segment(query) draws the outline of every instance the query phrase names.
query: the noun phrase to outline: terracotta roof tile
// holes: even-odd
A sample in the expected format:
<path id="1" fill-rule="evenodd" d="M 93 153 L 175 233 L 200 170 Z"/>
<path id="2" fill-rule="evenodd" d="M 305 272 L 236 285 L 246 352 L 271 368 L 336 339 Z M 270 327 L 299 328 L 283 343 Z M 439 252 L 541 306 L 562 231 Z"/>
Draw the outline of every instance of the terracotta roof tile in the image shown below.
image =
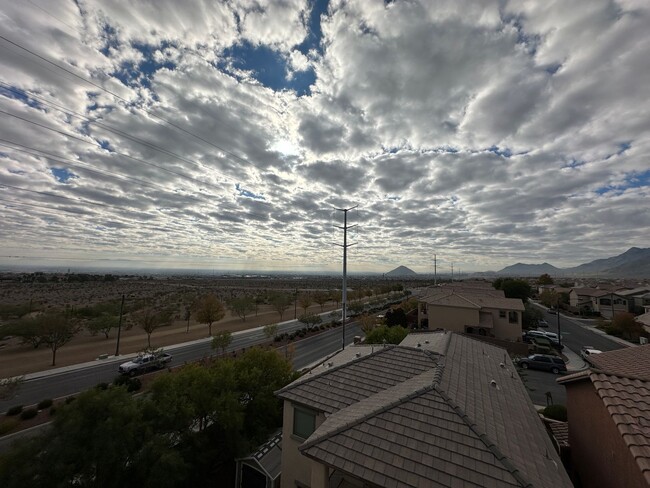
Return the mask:
<path id="1" fill-rule="evenodd" d="M 594 368 L 609 374 L 620 376 L 643 379 L 650 382 L 650 344 L 647 345 L 630 347 L 602 353 L 597 355 L 591 355 L 590 360 Z"/>

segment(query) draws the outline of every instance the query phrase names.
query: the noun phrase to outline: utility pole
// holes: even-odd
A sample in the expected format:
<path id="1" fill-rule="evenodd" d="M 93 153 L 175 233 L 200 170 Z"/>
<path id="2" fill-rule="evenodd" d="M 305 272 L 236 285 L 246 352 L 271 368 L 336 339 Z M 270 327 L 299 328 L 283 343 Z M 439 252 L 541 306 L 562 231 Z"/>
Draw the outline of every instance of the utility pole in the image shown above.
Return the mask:
<path id="1" fill-rule="evenodd" d="M 434 286 L 437 286 L 437 257 L 435 253 L 434 256 Z"/>
<path id="2" fill-rule="evenodd" d="M 121 331 L 122 320 L 123 314 L 123 309 L 125 300 L 125 296 L 123 293 L 122 297 L 120 311 L 119 321 L 118 326 L 118 330 L 116 348 L 115 356 L 119 356 L 119 350 Z"/>
<path id="3" fill-rule="evenodd" d="M 560 293 L 557 293 L 557 320 L 558 338 L 558 342 L 560 346 L 560 351 L 561 353 L 562 345 L 561 333 L 560 318 L 560 310 L 559 306 L 560 300 Z"/>
<path id="4" fill-rule="evenodd" d="M 353 245 L 347 243 L 347 230 L 357 225 L 350 227 L 347 224 L 347 214 L 349 211 L 358 207 L 356 204 L 354 207 L 338 209 L 340 208 L 335 209 L 344 213 L 344 226 L 336 226 L 344 231 L 344 240 L 343 245 L 335 244 L 343 248 L 343 271 L 342 294 L 342 351 L 345 347 L 345 334 L 346 326 L 347 304 L 347 248 Z"/>

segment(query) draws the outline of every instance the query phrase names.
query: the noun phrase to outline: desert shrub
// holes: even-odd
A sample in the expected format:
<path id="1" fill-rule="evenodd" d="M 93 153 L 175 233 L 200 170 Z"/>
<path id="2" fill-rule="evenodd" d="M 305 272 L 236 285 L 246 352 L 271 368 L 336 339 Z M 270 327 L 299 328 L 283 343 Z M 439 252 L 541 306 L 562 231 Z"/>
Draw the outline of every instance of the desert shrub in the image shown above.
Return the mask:
<path id="1" fill-rule="evenodd" d="M 137 378 L 133 378 L 126 376 L 121 375 L 114 378 L 113 384 L 117 386 L 124 386 L 128 392 L 134 392 L 140 390 L 142 385 L 141 380 Z"/>
<path id="2" fill-rule="evenodd" d="M 53 403 L 52 399 L 44 399 L 40 402 L 39 402 L 37 406 L 38 410 L 43 410 L 50 407 Z"/>
<path id="3" fill-rule="evenodd" d="M 107 390 L 109 386 L 109 384 L 105 382 L 101 382 L 96 385 L 95 388 L 99 390 Z"/>
<path id="4" fill-rule="evenodd" d="M 19 423 L 20 422 L 16 419 L 8 419 L 0 423 L 0 436 L 4 435 L 12 431 Z"/>
<path id="5" fill-rule="evenodd" d="M 551 405 L 546 407 L 543 411 L 543 415 L 548 418 L 560 421 L 567 421 L 567 411 L 565 405 Z"/>
<path id="6" fill-rule="evenodd" d="M 38 414 L 38 410 L 34 408 L 28 408 L 30 409 L 26 409 L 21 412 L 20 417 L 23 420 L 28 420 L 34 418 Z"/>
<path id="7" fill-rule="evenodd" d="M 8 409 L 6 413 L 6 416 L 14 416 L 20 414 L 23 410 L 23 405 L 18 405 Z"/>

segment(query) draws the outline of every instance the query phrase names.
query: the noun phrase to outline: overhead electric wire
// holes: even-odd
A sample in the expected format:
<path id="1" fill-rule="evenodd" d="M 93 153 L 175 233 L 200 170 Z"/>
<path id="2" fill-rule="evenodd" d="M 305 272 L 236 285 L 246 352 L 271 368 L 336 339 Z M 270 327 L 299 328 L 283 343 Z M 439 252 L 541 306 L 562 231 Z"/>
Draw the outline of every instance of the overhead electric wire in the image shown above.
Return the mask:
<path id="1" fill-rule="evenodd" d="M 111 95 L 119 100 L 132 106 L 133 103 L 114 92 L 66 68 L 29 49 L 9 39 L 4 36 L 0 35 L 0 39 L 20 49 L 45 62 L 58 68 L 91 85 Z M 152 111 L 146 108 L 140 107 L 134 107 L 138 110 L 140 110 L 174 128 L 193 137 L 246 164 L 255 165 L 250 161 L 237 155 L 214 143 L 200 136 L 177 125 L 163 117 L 156 114 Z"/>
<path id="2" fill-rule="evenodd" d="M 0 85 L 3 85 L 5 89 L 10 91 L 18 95 L 28 98 L 32 98 L 38 101 L 42 104 L 49 106 L 69 116 L 84 119 L 89 123 L 97 126 L 131 140 L 137 143 L 141 144 L 184 162 L 195 165 L 201 170 L 205 170 L 206 166 L 197 161 L 186 158 L 150 142 L 131 135 L 107 124 L 97 121 L 64 106 L 15 87 L 5 82 L 0 80 Z M 211 172 L 219 175 L 234 182 L 234 178 L 209 168 Z"/>

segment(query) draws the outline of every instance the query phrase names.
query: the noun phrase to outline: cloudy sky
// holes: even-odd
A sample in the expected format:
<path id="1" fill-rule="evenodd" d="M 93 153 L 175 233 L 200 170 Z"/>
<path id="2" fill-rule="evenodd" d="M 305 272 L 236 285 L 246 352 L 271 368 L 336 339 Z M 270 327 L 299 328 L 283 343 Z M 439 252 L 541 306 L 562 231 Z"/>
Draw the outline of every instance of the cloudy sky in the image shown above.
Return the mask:
<path id="1" fill-rule="evenodd" d="M 64 267 L 88 265 L 256 270 L 340 270 L 343 213 L 334 209 L 359 206 L 348 213 L 351 271 L 387 271 L 398 265 L 432 273 L 434 253 L 440 269 L 487 270 L 522 261 L 569 266 L 621 253 L 632 246 L 649 247 L 650 215 L 650 3 L 645 0 L 506 1 L 248 0 L 201 1 L 153 0 L 0 0 L 0 264 L 46 263 Z"/>

